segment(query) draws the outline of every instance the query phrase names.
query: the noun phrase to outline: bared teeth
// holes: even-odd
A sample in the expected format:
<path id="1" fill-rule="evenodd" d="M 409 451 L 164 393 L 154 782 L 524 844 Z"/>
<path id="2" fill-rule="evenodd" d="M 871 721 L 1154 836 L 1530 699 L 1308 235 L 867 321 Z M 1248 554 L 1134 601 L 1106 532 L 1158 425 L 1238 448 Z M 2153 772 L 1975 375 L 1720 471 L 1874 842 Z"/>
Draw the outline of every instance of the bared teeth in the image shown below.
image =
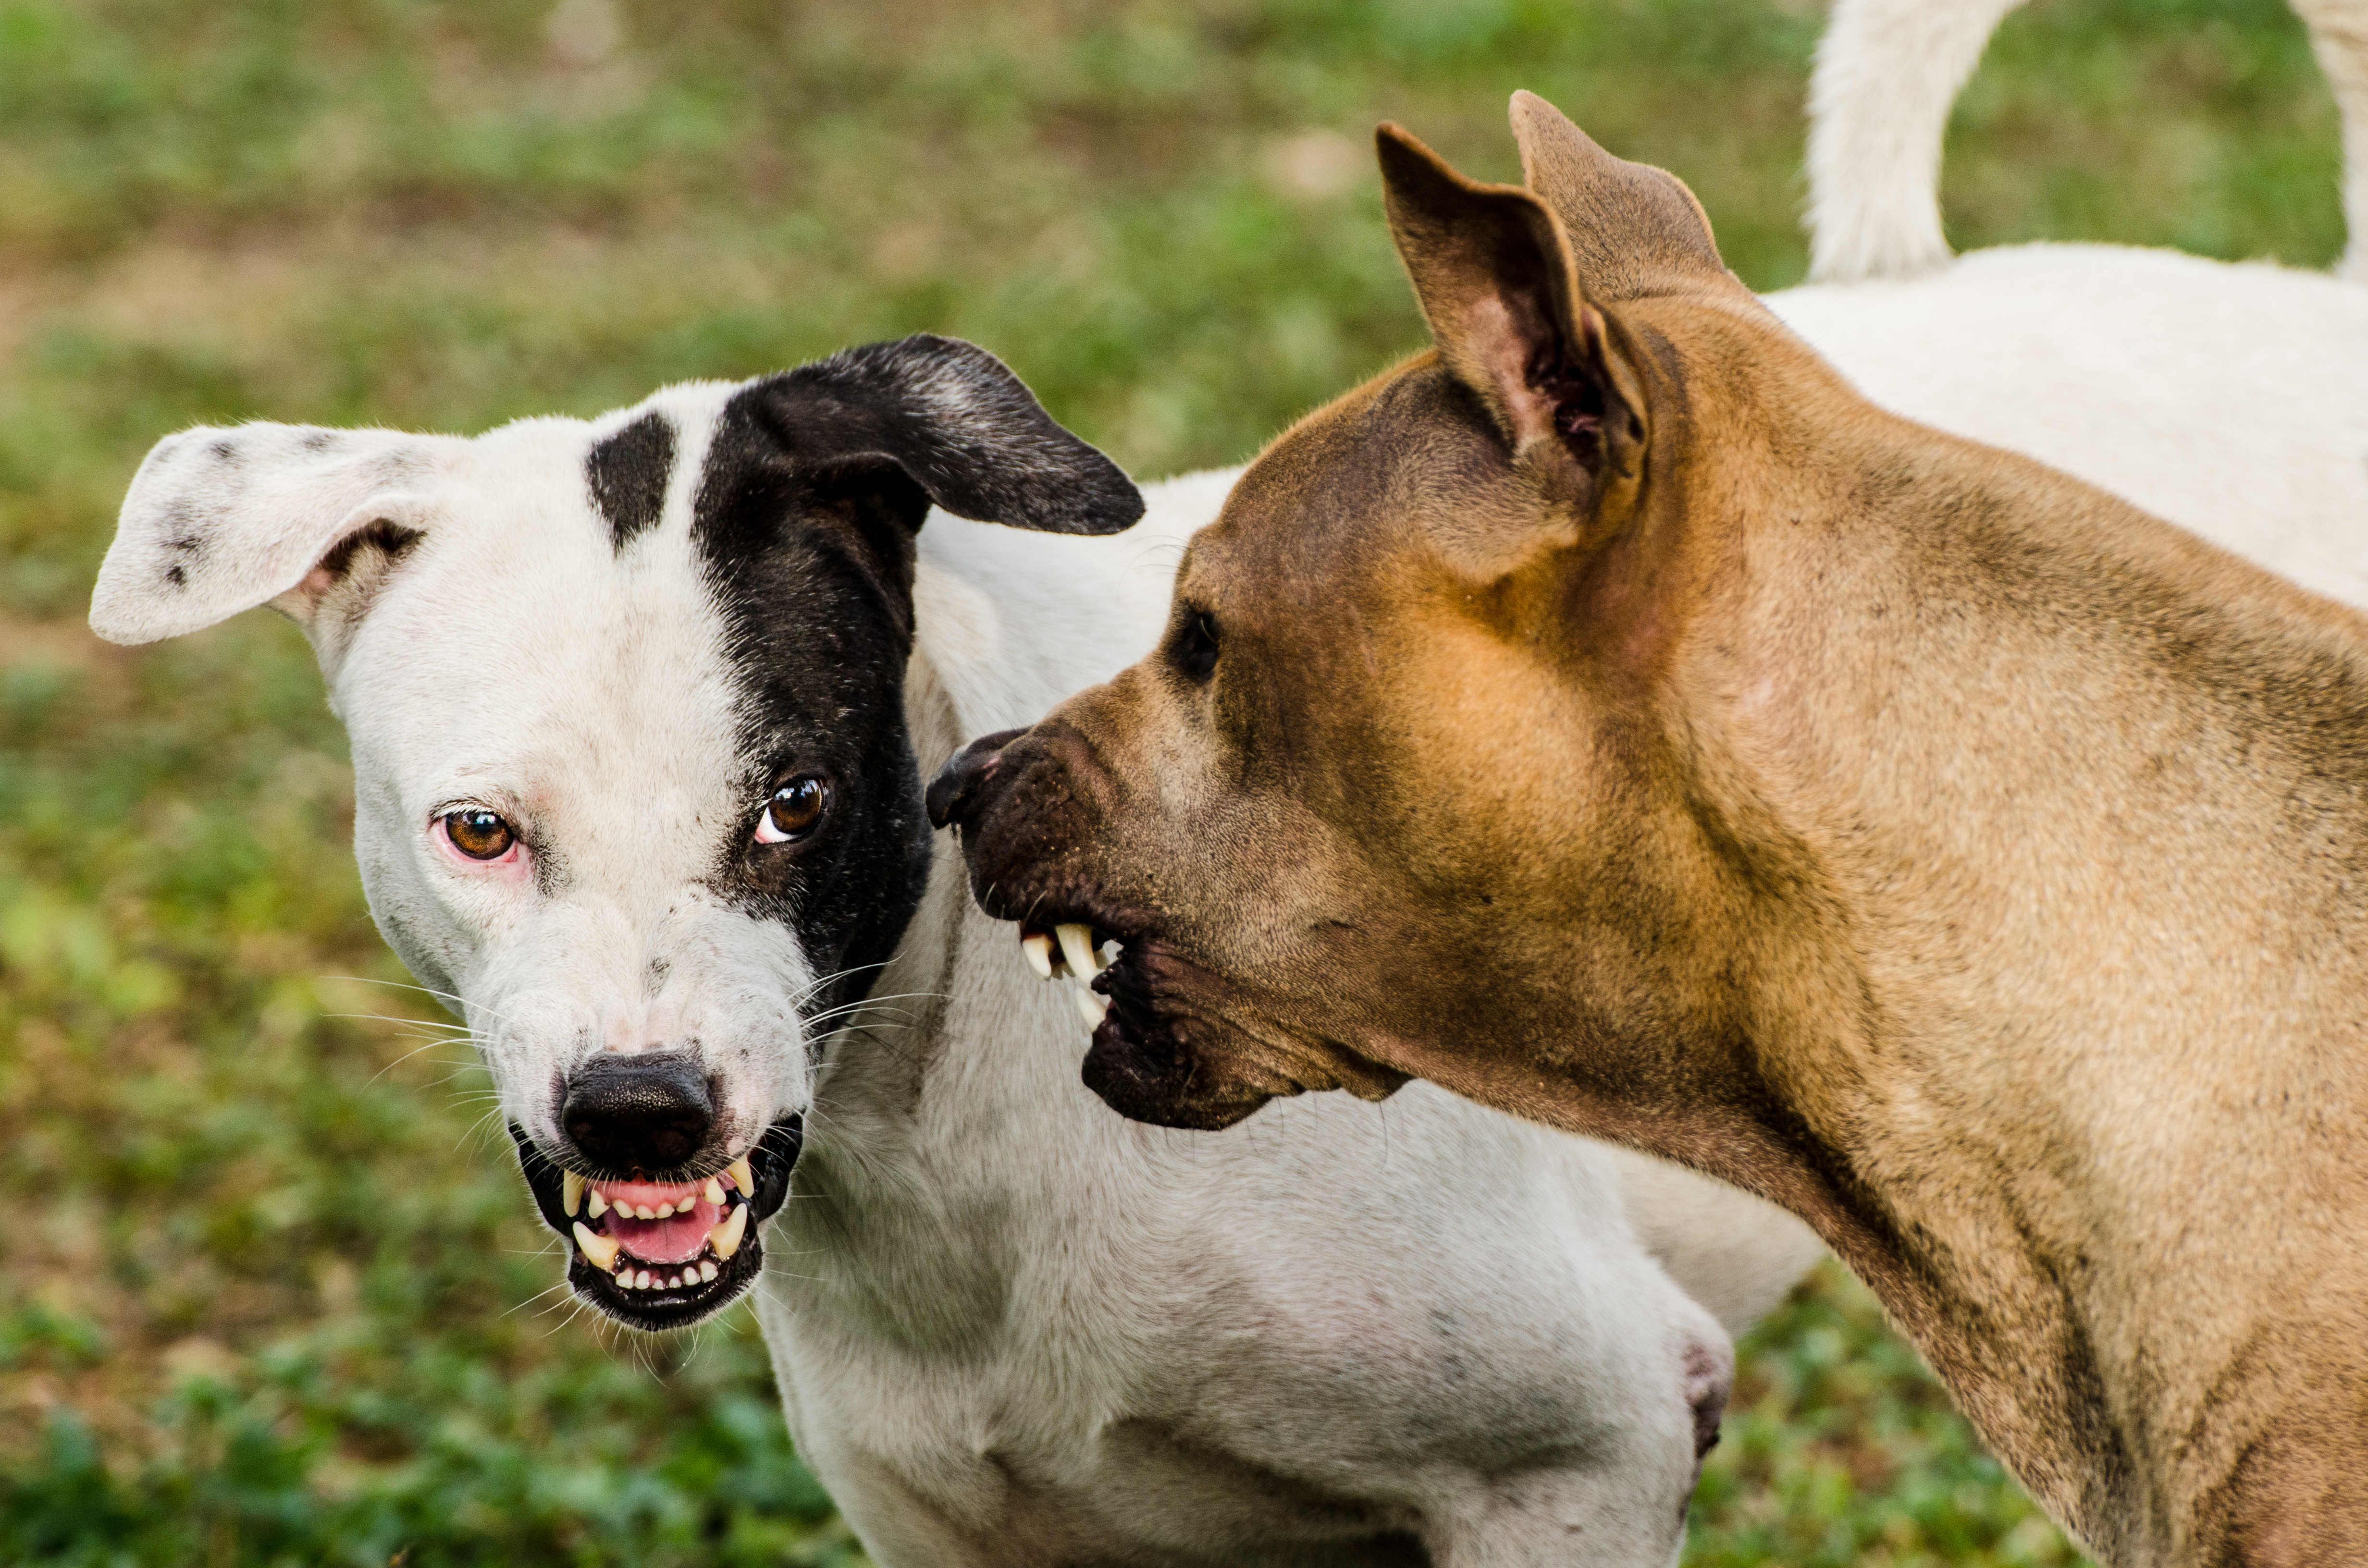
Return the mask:
<path id="1" fill-rule="evenodd" d="M 638 1290 L 648 1290 L 653 1288 L 653 1277 L 647 1269 L 638 1269 L 634 1276 L 634 1288 Z"/>
<path id="2" fill-rule="evenodd" d="M 608 1272 L 613 1269 L 620 1248 L 619 1242 L 592 1233 L 583 1221 L 574 1223 L 573 1233 L 578 1247 L 588 1261 L 600 1271 Z"/>
<path id="3" fill-rule="evenodd" d="M 1081 985 L 1075 993 L 1080 1014 L 1090 1028 L 1098 1028 L 1108 1012 L 1108 1003 L 1103 997 Z"/>
<path id="4" fill-rule="evenodd" d="M 706 1181 L 701 1195 L 705 1201 L 721 1209 L 725 1200 L 723 1191 L 719 1179 L 712 1175 Z"/>
<path id="5" fill-rule="evenodd" d="M 1088 982 L 1103 968 L 1098 956 L 1092 928 L 1083 924 L 1066 923 L 1056 926 L 1055 933 L 1069 971 L 1082 982 Z"/>
<path id="6" fill-rule="evenodd" d="M 730 1177 L 745 1200 L 753 1200 L 754 1181 L 749 1160 L 745 1155 L 734 1160 L 728 1165 L 724 1174 Z"/>
<path id="7" fill-rule="evenodd" d="M 1029 968 L 1042 979 L 1050 980 L 1055 976 L 1057 961 L 1053 954 L 1053 944 L 1052 937 L 1044 932 L 1029 930 L 1023 927 L 1021 940 L 1025 959 Z"/>
<path id="8" fill-rule="evenodd" d="M 697 1270 L 699 1278 L 702 1282 L 712 1282 L 717 1278 L 719 1271 L 712 1261 L 701 1260 Z"/>
<path id="9" fill-rule="evenodd" d="M 749 1209 L 746 1203 L 734 1207 L 729 1216 L 711 1231 L 708 1240 L 720 1258 L 728 1260 L 734 1256 L 742 1244 L 747 1222 Z"/>
<path id="10" fill-rule="evenodd" d="M 598 1220 L 606 1212 L 609 1207 L 602 1194 L 595 1187 L 589 1192 L 588 1206 L 588 1214 L 590 1218 Z"/>
<path id="11" fill-rule="evenodd" d="M 586 1184 L 584 1178 L 573 1171 L 564 1171 L 563 1175 L 563 1206 L 564 1214 L 571 1219 L 578 1212 Z"/>

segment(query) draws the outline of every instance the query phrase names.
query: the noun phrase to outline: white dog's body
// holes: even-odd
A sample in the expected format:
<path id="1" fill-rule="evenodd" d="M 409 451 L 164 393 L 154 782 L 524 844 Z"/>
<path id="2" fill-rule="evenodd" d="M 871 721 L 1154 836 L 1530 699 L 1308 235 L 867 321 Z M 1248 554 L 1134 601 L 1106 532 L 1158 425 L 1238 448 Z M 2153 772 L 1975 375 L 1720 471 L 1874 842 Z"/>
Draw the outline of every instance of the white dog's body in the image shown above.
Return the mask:
<path id="1" fill-rule="evenodd" d="M 852 593 L 749 639 L 746 541 L 721 554 L 708 505 L 741 462 L 714 432 L 751 389 L 677 388 L 599 422 L 535 421 L 468 442 L 257 427 L 176 437 L 142 469 L 94 604 L 94 625 L 123 642 L 176 634 L 269 599 L 305 619 L 356 746 L 359 845 L 380 922 L 406 958 L 468 999 L 546 1217 L 560 1231 L 568 1080 L 586 1061 L 698 1051 L 718 1085 L 711 1169 L 805 1117 L 795 1197 L 771 1223 L 758 1306 L 796 1439 L 883 1568 L 1080 1562 L 1207 1564 L 1665 1562 L 1674 1556 L 1699 1418 L 1722 1392 L 1726 1346 L 1816 1255 L 1806 1230 L 1757 1200 L 1643 1158 L 1543 1131 L 1415 1085 L 1379 1108 L 1337 1096 L 1279 1103 L 1224 1138 L 1161 1131 L 1120 1119 L 1078 1082 L 1084 1031 L 1068 988 L 1038 981 L 939 852 L 871 1004 L 850 1020 L 808 1003 L 846 956 L 818 949 L 817 909 L 871 889 L 810 878 L 761 908 L 716 868 L 778 853 L 747 838 L 781 769 L 751 734 L 769 660 L 828 679 L 869 600 Z M 2338 597 L 2368 603 L 2368 294 L 2317 279 L 2127 251 L 2032 247 L 1880 289 L 1794 290 L 1770 302 L 1882 403 L 1962 433 L 2038 454 Z M 825 722 L 909 742 L 924 774 L 967 737 L 1025 721 L 1141 656 L 1160 633 L 1178 544 L 1215 512 L 1227 474 L 1155 485 L 1144 522 L 1112 539 L 1056 538 L 929 516 L 912 568 L 910 654 L 894 711 L 821 702 Z M 493 880 L 425 841 L 451 801 L 492 802 L 518 818 L 532 863 Z M 974 411 L 983 381 L 940 351 L 899 368 L 902 403 Z M 631 462 L 606 490 L 598 454 L 659 426 L 669 433 L 635 504 Z M 586 1267 L 579 1241 L 570 1278 L 605 1309 L 629 1316 L 660 1295 Z M 680 1286 L 692 1316 L 744 1286 Z M 557 991 L 538 977 L 568 930 Z"/>

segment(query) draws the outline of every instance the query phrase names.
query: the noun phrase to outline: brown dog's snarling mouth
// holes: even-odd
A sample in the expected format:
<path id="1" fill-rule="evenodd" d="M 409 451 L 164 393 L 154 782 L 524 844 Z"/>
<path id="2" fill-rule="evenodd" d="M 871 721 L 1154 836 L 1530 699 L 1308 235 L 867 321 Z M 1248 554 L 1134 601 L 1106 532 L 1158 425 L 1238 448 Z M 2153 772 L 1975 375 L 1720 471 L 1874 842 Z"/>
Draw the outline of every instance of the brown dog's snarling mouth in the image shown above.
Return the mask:
<path id="1" fill-rule="evenodd" d="M 1178 943 L 1137 920 L 1106 922 L 1066 908 L 1051 916 L 1041 903 L 1034 918 L 1020 923 L 1019 936 L 1030 968 L 1044 980 L 1068 979 L 1093 1035 L 1080 1072 L 1084 1084 L 1114 1110 L 1135 1121 L 1186 1130 L 1219 1131 L 1239 1123 L 1277 1096 L 1335 1085 L 1329 1074 L 1315 1085 L 1290 1073 L 1261 1074 L 1272 1082 L 1254 1081 L 1216 1068 L 1215 1063 L 1242 1060 L 1245 1045 L 1260 1059 L 1277 1056 L 1265 1029 L 1245 1029 L 1240 1001 L 1219 977 L 1187 956 Z"/>
<path id="2" fill-rule="evenodd" d="M 932 824 L 958 830 L 979 907 L 992 918 L 1017 922 L 1025 960 L 1043 979 L 1070 978 L 1092 1036 L 1081 1079 L 1113 1109 L 1133 1120 L 1179 1129 L 1216 1131 L 1234 1126 L 1274 1097 L 1338 1088 L 1379 1100 L 1407 1081 L 1405 1074 L 1366 1060 L 1303 1017 L 1294 1023 L 1289 992 L 1244 974 L 1148 891 L 1099 872 L 1101 824 L 1095 758 L 1079 733 L 1054 718 L 1034 731 L 1006 731 L 973 741 L 942 767 L 926 793 Z"/>
<path id="3" fill-rule="evenodd" d="M 780 1208 L 803 1140 L 803 1118 L 793 1115 L 776 1122 L 750 1152 L 700 1179 L 668 1182 L 586 1176 L 553 1163 L 516 1123 L 510 1129 L 531 1194 L 543 1221 L 570 1243 L 568 1281 L 576 1293 L 619 1322 L 648 1331 L 685 1328 L 718 1312 L 752 1285 L 763 1267 L 758 1226 Z"/>
<path id="4" fill-rule="evenodd" d="M 1202 1068 L 1191 1037 L 1214 1022 L 1198 1000 L 1215 982 L 1141 920 L 1064 908 L 1054 915 L 1040 903 L 1032 917 L 1020 923 L 1018 933 L 1029 968 L 1044 980 L 1069 979 L 1093 1041 L 1082 1067 L 1083 1082 L 1107 1103 L 1130 1119 L 1179 1129 L 1215 1130 L 1230 1126 L 1257 1110 L 1269 1096 L 1225 1092 Z"/>

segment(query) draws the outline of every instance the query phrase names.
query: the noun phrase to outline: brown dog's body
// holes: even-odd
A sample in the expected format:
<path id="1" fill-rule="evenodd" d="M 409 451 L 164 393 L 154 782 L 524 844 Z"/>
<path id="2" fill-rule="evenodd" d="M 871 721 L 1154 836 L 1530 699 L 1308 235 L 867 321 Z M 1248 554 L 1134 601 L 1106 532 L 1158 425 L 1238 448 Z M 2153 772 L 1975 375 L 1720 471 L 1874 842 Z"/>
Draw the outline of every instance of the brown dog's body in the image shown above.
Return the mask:
<path id="1" fill-rule="evenodd" d="M 1224 1127 L 1276 1095 L 1342 1086 L 1375 1097 L 1415 1074 L 1513 1112 L 1681 1159 L 1800 1211 L 1875 1290 L 2032 1491 L 2110 1564 L 2368 1562 L 2368 624 L 2046 468 L 1889 417 L 1862 402 L 1727 275 L 1681 186 L 1603 153 L 1539 100 L 1515 108 L 1531 189 L 1473 186 L 1395 133 L 1382 143 L 1393 223 L 1440 345 L 1279 438 L 1189 553 L 1164 650 L 1008 744 L 974 747 L 932 790 L 932 810 L 963 824 L 980 898 L 1007 917 L 1088 923 L 1125 942 L 1087 1076 L 1121 1110 L 1178 1126 Z"/>

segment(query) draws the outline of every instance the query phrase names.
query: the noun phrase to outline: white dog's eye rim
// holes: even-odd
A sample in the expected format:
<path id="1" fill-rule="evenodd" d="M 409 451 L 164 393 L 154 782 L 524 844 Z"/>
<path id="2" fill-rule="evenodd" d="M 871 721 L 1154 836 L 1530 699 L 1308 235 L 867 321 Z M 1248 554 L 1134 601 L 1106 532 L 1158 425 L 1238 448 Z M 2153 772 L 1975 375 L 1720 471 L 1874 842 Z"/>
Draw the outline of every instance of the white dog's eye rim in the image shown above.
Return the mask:
<path id="1" fill-rule="evenodd" d="M 757 843 L 769 845 L 791 843 L 810 837 L 821 824 L 829 804 L 829 789 L 824 779 L 811 774 L 794 778 L 779 788 L 759 817 L 753 835 Z"/>
<path id="2" fill-rule="evenodd" d="M 516 846 L 518 837 L 514 827 L 497 813 L 481 807 L 464 807 L 444 812 L 438 819 L 440 828 L 455 850 L 470 859 L 489 862 L 502 858 Z"/>

